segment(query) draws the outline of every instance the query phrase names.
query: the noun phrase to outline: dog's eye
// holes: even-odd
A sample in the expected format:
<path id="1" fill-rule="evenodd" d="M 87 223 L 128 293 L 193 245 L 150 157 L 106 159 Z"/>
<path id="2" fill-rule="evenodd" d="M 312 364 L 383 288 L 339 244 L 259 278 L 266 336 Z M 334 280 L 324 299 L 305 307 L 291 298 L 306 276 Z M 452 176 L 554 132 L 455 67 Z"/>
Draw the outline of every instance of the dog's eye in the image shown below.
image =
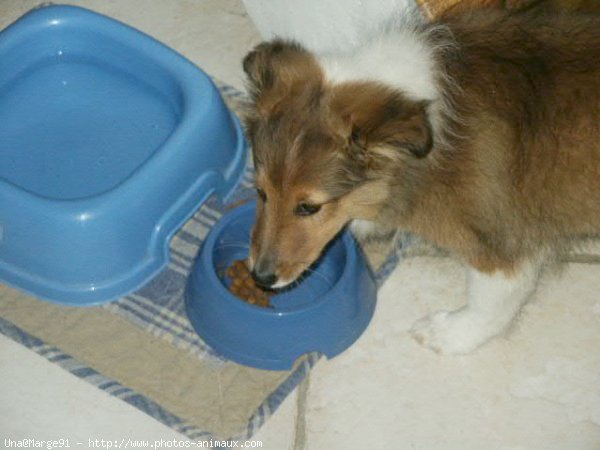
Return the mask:
<path id="1" fill-rule="evenodd" d="M 260 199 L 264 202 L 268 201 L 267 200 L 267 197 L 265 191 L 260 188 L 256 188 L 257 193 Z"/>
<path id="2" fill-rule="evenodd" d="M 305 203 L 301 203 L 296 206 L 294 213 L 299 216 L 309 216 L 315 214 L 321 209 L 321 205 L 314 205 Z"/>

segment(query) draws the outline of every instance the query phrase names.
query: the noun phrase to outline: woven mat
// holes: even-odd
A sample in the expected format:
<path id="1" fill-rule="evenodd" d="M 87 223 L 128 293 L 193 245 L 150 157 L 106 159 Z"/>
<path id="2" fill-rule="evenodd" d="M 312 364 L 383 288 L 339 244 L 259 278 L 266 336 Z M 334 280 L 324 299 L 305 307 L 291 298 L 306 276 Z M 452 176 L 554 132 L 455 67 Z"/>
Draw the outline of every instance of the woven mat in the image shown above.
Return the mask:
<path id="1" fill-rule="evenodd" d="M 228 207 L 254 196 L 252 167 L 248 165 L 242 183 L 224 206 L 212 198 L 184 225 L 171 241 L 171 260 L 167 268 L 145 287 L 130 295 L 104 306 L 80 308 L 60 306 L 38 300 L 9 287 L 0 284 L 0 332 L 96 387 L 126 402 L 190 438 L 246 439 L 251 437 L 306 375 L 318 360 L 319 354 L 306 355 L 289 371 L 268 371 L 250 368 L 224 360 L 214 353 L 194 332 L 184 312 L 183 292 L 188 274 L 200 246 L 208 231 Z M 365 249 L 380 284 L 395 266 L 400 256 L 398 239 L 368 244 Z M 245 95 L 228 86 L 218 85 L 229 107 L 239 115 L 247 104 Z"/>

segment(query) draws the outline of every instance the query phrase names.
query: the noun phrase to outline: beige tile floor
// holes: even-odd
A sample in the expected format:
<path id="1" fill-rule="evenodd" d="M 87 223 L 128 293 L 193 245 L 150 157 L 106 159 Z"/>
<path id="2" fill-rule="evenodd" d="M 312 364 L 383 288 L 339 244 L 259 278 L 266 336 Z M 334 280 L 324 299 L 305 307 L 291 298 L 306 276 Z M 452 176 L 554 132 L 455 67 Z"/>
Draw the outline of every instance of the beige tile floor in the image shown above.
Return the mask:
<path id="1" fill-rule="evenodd" d="M 438 308 L 460 305 L 464 289 L 461 267 L 446 259 L 429 257 L 413 258 L 402 263 L 383 288 L 374 320 L 365 334 L 350 350 L 331 361 L 320 361 L 307 382 L 287 400 L 256 436 L 266 449 L 450 449 L 557 450 L 600 449 L 600 264 L 600 247 L 596 242 L 584 250 L 585 255 L 566 265 L 562 273 L 545 277 L 539 290 L 510 332 L 468 357 L 440 357 L 415 345 L 406 332 L 415 319 Z M 186 439 L 124 403 L 92 387 L 0 335 L 0 448 L 5 437 L 66 438 L 87 444 L 89 438 Z M 219 79 L 240 88 L 244 87 L 240 59 L 260 38 L 238 0 L 83 0 L 70 2 L 116 17 L 148 33 L 171 46 Z M 0 0 L 0 28 L 40 2 L 30 0 Z"/>
<path id="2" fill-rule="evenodd" d="M 459 306 L 464 293 L 462 268 L 450 260 L 430 257 L 405 260 L 383 287 L 374 319 L 367 331 L 353 347 L 337 358 L 318 365 L 311 375 L 307 404 L 307 448 L 313 450 L 329 448 L 426 449 L 557 449 L 600 449 L 600 265 L 569 264 L 560 276 L 545 276 L 539 290 L 508 334 L 490 343 L 471 355 L 460 357 L 443 357 L 422 349 L 409 336 L 407 331 L 415 320 L 433 310 Z"/>

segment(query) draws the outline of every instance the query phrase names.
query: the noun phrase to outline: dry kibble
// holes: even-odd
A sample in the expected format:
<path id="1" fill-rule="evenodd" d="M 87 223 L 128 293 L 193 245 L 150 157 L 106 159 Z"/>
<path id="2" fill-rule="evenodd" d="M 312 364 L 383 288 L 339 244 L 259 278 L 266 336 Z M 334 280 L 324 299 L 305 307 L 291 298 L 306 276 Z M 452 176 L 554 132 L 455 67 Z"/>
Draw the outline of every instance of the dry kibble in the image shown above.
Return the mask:
<path id="1" fill-rule="evenodd" d="M 230 278 L 232 282 L 229 288 L 230 292 L 242 300 L 255 305 L 266 308 L 271 307 L 269 298 L 273 295 L 273 293 L 262 289 L 256 285 L 244 260 L 235 260 L 226 271 L 226 275 Z"/>

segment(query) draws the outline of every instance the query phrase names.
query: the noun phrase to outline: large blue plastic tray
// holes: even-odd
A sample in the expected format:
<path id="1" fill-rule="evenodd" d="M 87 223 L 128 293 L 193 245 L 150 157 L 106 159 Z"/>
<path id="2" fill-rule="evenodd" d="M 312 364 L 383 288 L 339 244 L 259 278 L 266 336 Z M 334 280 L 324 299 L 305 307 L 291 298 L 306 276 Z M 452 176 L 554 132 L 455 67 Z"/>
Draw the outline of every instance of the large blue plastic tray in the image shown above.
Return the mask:
<path id="1" fill-rule="evenodd" d="M 110 18 L 80 8 L 53 5 L 30 12 L 0 33 L 0 280 L 45 299 L 73 305 L 97 304 L 117 298 L 143 285 L 165 266 L 169 259 L 168 243 L 173 234 L 211 194 L 224 197 L 234 189 L 245 165 L 247 150 L 238 120 L 229 112 L 213 83 L 200 69 L 156 40 Z"/>

